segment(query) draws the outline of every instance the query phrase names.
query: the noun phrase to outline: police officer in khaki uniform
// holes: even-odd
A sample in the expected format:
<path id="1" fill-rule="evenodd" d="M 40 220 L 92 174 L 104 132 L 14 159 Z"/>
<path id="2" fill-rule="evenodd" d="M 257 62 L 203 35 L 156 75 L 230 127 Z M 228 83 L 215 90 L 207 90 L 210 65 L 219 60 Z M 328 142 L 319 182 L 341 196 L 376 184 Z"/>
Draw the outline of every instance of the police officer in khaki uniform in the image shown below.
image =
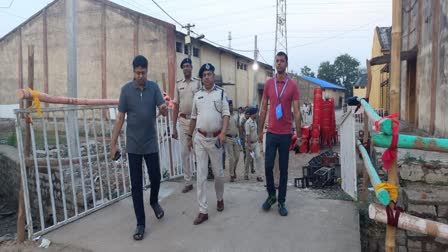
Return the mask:
<path id="1" fill-rule="evenodd" d="M 248 153 L 246 146 L 246 137 L 245 124 L 250 117 L 249 112 L 250 109 L 249 108 L 245 108 L 244 117 L 241 119 L 240 117 L 240 137 L 241 143 L 243 150 L 245 167 L 246 167 L 246 160 L 250 160 L 249 165 L 251 169 L 252 173 L 255 173 L 253 161 L 252 159 L 248 159 L 247 157 Z M 248 181 L 248 177 L 247 175 L 247 179 Z"/>
<path id="2" fill-rule="evenodd" d="M 194 94 L 200 89 L 201 85 L 199 78 L 192 77 L 192 62 L 190 58 L 184 58 L 181 63 L 180 66 L 184 74 L 184 78 L 177 81 L 175 87 L 174 98 L 173 102 L 174 104 L 173 123 L 174 127 L 172 135 L 174 139 L 180 138 L 181 148 L 181 154 L 184 176 L 185 182 L 185 186 L 182 191 L 184 194 L 193 189 L 192 180 L 192 164 L 193 158 L 191 150 L 188 147 L 188 135 L 190 124 L 191 112 Z M 179 121 L 180 134 L 178 134 L 177 127 L 177 121 Z"/>
<path id="3" fill-rule="evenodd" d="M 236 178 L 236 170 L 239 159 L 239 155 L 240 153 L 238 141 L 239 133 L 239 116 L 238 112 L 233 110 L 233 101 L 228 99 L 230 114 L 229 125 L 226 134 L 227 138 L 225 146 L 225 152 L 227 157 L 229 161 L 229 168 L 230 182 L 234 182 Z"/>
<path id="4" fill-rule="evenodd" d="M 258 141 L 258 130 L 257 125 L 255 121 L 257 116 L 257 109 L 252 107 L 249 111 L 250 117 L 245 124 L 246 137 L 247 143 L 246 147 L 248 152 L 246 159 L 245 174 L 245 179 L 248 179 L 250 159 L 254 159 L 255 173 L 257 177 L 257 181 L 262 182 L 263 180 L 261 175 L 263 170 L 263 159 L 261 154 L 261 150 L 262 146 Z"/>
<path id="5" fill-rule="evenodd" d="M 194 95 L 189 134 L 189 147 L 192 148 L 194 141 L 194 148 L 197 160 L 197 194 L 199 206 L 199 214 L 192 224 L 196 225 L 200 224 L 208 219 L 208 206 L 206 196 L 206 185 L 208 169 L 207 163 L 209 157 L 211 162 L 215 178 L 215 188 L 217 200 L 217 211 L 224 211 L 224 203 L 223 199 L 224 187 L 223 152 L 223 146 L 226 140 L 226 134 L 228 126 L 230 113 L 226 95 L 223 89 L 215 85 L 214 78 L 214 66 L 208 63 L 200 67 L 199 76 L 202 81 L 203 87 Z M 195 129 L 197 131 L 193 140 L 191 138 Z"/>

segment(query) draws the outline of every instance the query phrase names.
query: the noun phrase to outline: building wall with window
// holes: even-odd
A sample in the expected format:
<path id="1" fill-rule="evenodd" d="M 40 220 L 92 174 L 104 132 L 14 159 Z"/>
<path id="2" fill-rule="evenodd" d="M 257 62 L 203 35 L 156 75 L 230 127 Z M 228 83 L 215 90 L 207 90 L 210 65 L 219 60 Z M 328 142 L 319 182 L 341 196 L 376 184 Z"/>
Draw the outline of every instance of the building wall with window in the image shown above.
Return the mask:
<path id="1" fill-rule="evenodd" d="M 77 5 L 77 76 L 78 98 L 118 98 L 121 86 L 133 78 L 132 61 L 135 55 L 141 54 L 149 58 L 149 79 L 174 86 L 175 76 L 174 56 L 175 26 L 131 10 L 109 1 L 101 0 L 78 0 Z M 28 52 L 28 45 L 34 45 L 34 86 L 36 90 L 59 96 L 67 96 L 66 20 L 65 1 L 57 0 L 50 4 L 0 39 L 0 104 L 15 104 L 19 102 L 14 92 L 19 88 L 27 86 Z"/>
<path id="2" fill-rule="evenodd" d="M 245 56 L 238 54 L 226 49 L 217 47 L 203 41 L 192 39 L 193 52 L 196 50 L 196 57 L 193 53 L 191 57 L 193 64 L 193 76 L 198 76 L 198 72 L 201 65 L 209 62 L 215 66 L 215 80 L 217 84 L 224 88 L 229 98 L 233 100 L 235 107 L 243 106 L 252 106 L 254 102 L 254 95 L 257 95 L 256 103 L 260 104 L 262 93 L 257 89 L 260 85 L 264 85 L 265 81 L 271 76 L 273 71 L 270 65 L 260 63 L 257 72 L 252 69 L 253 60 Z M 176 79 L 183 79 L 183 73 L 180 68 L 180 62 L 189 55 L 185 51 L 185 34 L 178 32 L 176 34 Z"/>
<path id="3" fill-rule="evenodd" d="M 407 51 L 417 48 L 417 53 L 416 58 L 405 61 L 401 61 L 401 83 L 400 94 L 401 98 L 400 111 L 400 118 L 412 124 L 417 128 L 437 137 L 448 137 L 448 114 L 446 110 L 448 106 L 448 60 L 448 1 L 443 0 L 425 1 L 419 1 L 415 4 L 411 2 L 403 0 L 402 19 L 402 51 Z"/>

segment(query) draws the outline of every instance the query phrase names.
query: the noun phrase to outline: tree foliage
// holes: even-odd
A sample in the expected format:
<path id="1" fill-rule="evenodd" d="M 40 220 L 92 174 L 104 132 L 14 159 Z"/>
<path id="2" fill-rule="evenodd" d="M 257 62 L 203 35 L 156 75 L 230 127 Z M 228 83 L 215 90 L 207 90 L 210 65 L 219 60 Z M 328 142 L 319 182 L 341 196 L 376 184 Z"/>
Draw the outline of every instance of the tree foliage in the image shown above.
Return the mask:
<path id="1" fill-rule="evenodd" d="M 312 77 L 315 77 L 315 73 L 306 65 L 299 71 L 301 71 L 301 75 Z"/>
<path id="2" fill-rule="evenodd" d="M 328 61 L 322 62 L 319 67 L 317 77 L 320 79 L 325 80 L 329 82 L 334 83 L 347 88 L 347 94 L 350 95 L 352 94 L 352 88 L 359 75 L 360 71 L 360 62 L 356 59 L 352 57 L 348 54 L 342 54 L 336 58 L 333 64 Z"/>

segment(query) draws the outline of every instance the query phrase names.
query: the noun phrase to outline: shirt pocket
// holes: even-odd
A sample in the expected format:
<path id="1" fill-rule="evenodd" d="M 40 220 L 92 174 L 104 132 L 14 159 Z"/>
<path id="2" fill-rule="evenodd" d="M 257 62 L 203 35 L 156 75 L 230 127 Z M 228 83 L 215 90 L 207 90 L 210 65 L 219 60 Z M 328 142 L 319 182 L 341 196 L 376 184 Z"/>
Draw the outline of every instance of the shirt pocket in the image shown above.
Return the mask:
<path id="1" fill-rule="evenodd" d="M 215 98 L 217 99 L 213 99 L 213 105 L 216 111 L 220 113 L 222 113 L 223 107 L 223 100 L 219 99 L 221 98 Z"/>

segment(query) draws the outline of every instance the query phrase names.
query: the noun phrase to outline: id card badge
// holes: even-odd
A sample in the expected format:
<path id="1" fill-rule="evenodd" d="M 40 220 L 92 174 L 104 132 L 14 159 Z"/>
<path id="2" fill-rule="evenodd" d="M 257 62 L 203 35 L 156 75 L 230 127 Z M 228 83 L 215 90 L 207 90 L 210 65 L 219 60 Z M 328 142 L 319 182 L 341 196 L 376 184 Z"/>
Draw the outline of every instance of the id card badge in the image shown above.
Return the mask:
<path id="1" fill-rule="evenodd" d="M 282 111 L 282 104 L 278 104 L 276 107 L 276 119 L 278 120 L 283 116 Z"/>

